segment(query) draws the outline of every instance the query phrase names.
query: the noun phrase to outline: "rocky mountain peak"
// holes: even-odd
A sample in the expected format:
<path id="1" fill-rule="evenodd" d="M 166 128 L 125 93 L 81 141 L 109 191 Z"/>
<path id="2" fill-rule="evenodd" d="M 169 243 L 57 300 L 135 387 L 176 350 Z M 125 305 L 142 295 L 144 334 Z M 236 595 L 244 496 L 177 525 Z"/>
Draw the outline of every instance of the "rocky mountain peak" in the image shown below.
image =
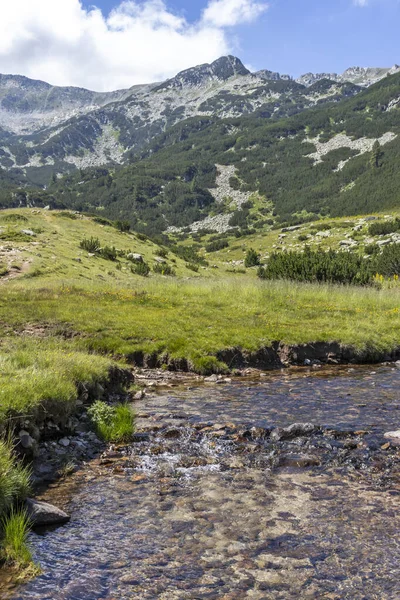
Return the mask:
<path id="1" fill-rule="evenodd" d="M 285 74 L 280 74 L 279 72 L 275 72 L 265 69 L 261 69 L 253 74 L 262 79 L 270 81 L 291 81 L 292 79 L 291 75 Z"/>
<path id="2" fill-rule="evenodd" d="M 333 73 L 307 73 L 296 79 L 297 82 L 308 87 L 323 79 L 327 79 L 341 83 L 348 82 L 362 86 L 367 87 L 377 82 L 387 76 L 396 73 L 400 71 L 400 67 L 396 65 L 390 68 L 370 67 L 364 67 L 354 66 L 347 69 L 341 74 Z"/>
<path id="3" fill-rule="evenodd" d="M 250 72 L 237 57 L 229 55 L 220 58 L 210 64 L 207 63 L 181 71 L 174 77 L 161 84 L 157 90 L 187 87 L 199 87 L 209 83 L 214 80 L 223 82 L 233 77 L 250 75 Z"/>

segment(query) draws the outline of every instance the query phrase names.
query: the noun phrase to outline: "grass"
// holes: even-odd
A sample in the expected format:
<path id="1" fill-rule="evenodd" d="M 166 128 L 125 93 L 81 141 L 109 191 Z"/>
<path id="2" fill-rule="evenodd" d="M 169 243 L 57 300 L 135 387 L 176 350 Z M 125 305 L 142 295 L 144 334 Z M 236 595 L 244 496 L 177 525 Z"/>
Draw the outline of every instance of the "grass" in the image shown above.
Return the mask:
<path id="1" fill-rule="evenodd" d="M 16 508 L 27 496 L 30 490 L 30 469 L 19 462 L 14 454 L 12 442 L 10 438 L 6 440 L 0 440 L 0 561 L 8 563 L 19 568 L 25 567 L 30 563 L 32 558 L 26 540 L 30 524 L 25 511 Z"/>
<path id="2" fill-rule="evenodd" d="M 28 566 L 32 561 L 32 555 L 27 542 L 27 537 L 30 527 L 30 520 L 25 510 L 12 509 L 8 516 L 4 517 L 1 522 L 2 536 L 2 546 L 0 550 L 0 554 L 5 562 L 11 564 L 20 568 Z"/>
<path id="3" fill-rule="evenodd" d="M 232 243 L 215 257 L 217 269 L 202 266 L 194 273 L 183 259 L 175 258 L 176 278 L 166 278 L 150 272 L 148 278 L 133 273 L 127 255 L 131 252 L 142 254 L 145 264 L 151 265 L 163 249 L 145 236 L 118 231 L 113 226 L 79 215 L 74 218 L 59 218 L 57 212 L 18 209 L 11 212 L 13 222 L 20 216 L 26 219 L 26 227 L 42 232 L 27 244 L 13 244 L 13 251 L 21 264 L 30 263 L 29 272 L 0 286 L 0 430 L 7 420 L 21 415 L 37 420 L 53 415 L 65 420 L 74 410 L 79 386 L 84 382 L 94 386 L 105 381 L 115 359 L 130 361 L 140 353 L 157 355 L 165 360 L 186 358 L 195 370 L 204 374 L 225 370 L 225 366 L 217 361 L 217 352 L 234 346 L 253 351 L 277 341 L 293 344 L 321 341 L 336 341 L 363 350 L 390 351 L 399 345 L 400 321 L 400 286 L 394 282 L 380 290 L 352 287 L 258 281 L 255 268 L 226 275 L 222 268 L 228 258 L 243 258 L 251 246 L 259 253 L 259 246 L 266 242 L 268 249 L 278 240 L 279 230 L 260 234 L 257 239 L 243 238 Z M 118 257 L 115 262 L 89 256 L 80 246 L 82 239 L 99 239 L 102 245 L 116 248 Z M 339 226 L 344 220 L 329 221 L 332 239 L 342 240 L 346 230 Z M 288 233 L 285 243 L 290 245 L 300 235 L 298 230 Z M 301 228 L 310 234 L 312 223 Z M 0 222 L 8 217 L 6 211 L 0 214 Z"/>
<path id="4" fill-rule="evenodd" d="M 96 432 L 101 439 L 107 442 L 112 442 L 121 443 L 130 441 L 134 432 L 134 415 L 129 404 L 118 404 L 112 406 L 100 401 L 96 401 L 89 410 L 89 414 Z"/>
<path id="5" fill-rule="evenodd" d="M 74 411 L 78 393 L 78 385 L 84 383 L 90 386 L 106 381 L 111 367 L 115 363 L 110 359 L 83 352 L 66 341 L 52 337 L 45 339 L 30 339 L 22 336 L 5 339 L 0 346 L 0 427 L 20 415 L 39 422 L 52 414 L 57 416 L 59 422 L 64 422 Z"/>
<path id="6" fill-rule="evenodd" d="M 10 439 L 6 440 L 0 440 L 0 518 L 7 514 L 15 503 L 20 502 L 26 498 L 30 490 L 30 471 L 28 467 L 24 466 L 17 460 L 13 451 L 13 445 Z"/>

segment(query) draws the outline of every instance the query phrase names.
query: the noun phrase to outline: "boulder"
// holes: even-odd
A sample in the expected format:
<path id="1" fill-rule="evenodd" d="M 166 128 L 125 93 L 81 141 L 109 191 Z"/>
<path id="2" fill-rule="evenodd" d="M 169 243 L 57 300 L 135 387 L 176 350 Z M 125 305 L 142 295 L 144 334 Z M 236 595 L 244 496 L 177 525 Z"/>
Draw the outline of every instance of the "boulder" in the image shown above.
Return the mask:
<path id="1" fill-rule="evenodd" d="M 139 263 L 143 263 L 143 257 L 141 254 L 135 253 L 130 253 L 127 255 L 127 259 L 131 261 Z"/>
<path id="2" fill-rule="evenodd" d="M 67 523 L 70 519 L 69 515 L 60 509 L 50 504 L 32 499 L 26 499 L 26 507 L 27 513 L 34 526 L 44 526 L 59 525 Z"/>
<path id="3" fill-rule="evenodd" d="M 35 441 L 26 430 L 21 430 L 18 435 L 20 442 L 22 447 L 26 450 L 32 449 L 35 444 Z"/>

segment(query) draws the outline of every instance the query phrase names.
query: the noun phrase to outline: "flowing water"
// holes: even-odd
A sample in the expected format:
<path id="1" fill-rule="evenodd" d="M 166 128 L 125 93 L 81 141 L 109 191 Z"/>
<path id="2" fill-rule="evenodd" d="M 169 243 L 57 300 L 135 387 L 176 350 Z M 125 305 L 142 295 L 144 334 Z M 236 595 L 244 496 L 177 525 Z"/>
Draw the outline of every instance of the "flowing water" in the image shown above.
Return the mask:
<path id="1" fill-rule="evenodd" d="M 64 482 L 51 486 L 43 498 L 67 508 L 72 516 L 71 523 L 57 530 L 30 534 L 35 558 L 41 565 L 44 574 L 12 593 L 13 600 L 165 600 L 320 599 L 383 600 L 400 598 L 400 476 L 399 447 L 388 444 L 383 432 L 400 428 L 400 370 L 388 367 L 312 372 L 288 371 L 252 381 L 241 380 L 180 390 L 168 390 L 138 403 L 139 425 L 145 431 L 130 447 L 120 448 L 95 461 Z M 314 424 L 290 429 L 282 429 L 295 422 Z"/>

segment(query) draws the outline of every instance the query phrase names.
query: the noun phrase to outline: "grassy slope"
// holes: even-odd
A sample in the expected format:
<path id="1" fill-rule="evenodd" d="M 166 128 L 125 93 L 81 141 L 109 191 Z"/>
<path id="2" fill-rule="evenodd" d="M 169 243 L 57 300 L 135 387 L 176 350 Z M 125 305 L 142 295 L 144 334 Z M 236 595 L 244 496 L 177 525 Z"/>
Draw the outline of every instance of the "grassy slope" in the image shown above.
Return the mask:
<path id="1" fill-rule="evenodd" d="M 360 348 L 392 349 L 399 345 L 400 333 L 399 303 L 400 291 L 398 287 L 387 290 L 300 285 L 284 282 L 259 282 L 252 268 L 244 275 L 225 274 L 227 257 L 243 256 L 243 250 L 229 248 L 214 255 L 220 269 L 201 269 L 198 276 L 187 270 L 183 261 L 176 259 L 177 278 L 167 278 L 152 274 L 148 279 L 130 274 L 127 259 L 121 259 L 121 270 L 117 269 L 116 263 L 87 255 L 79 249 L 80 239 L 94 235 L 104 243 L 143 254 L 149 263 L 158 249 L 154 244 L 100 225 L 87 218 L 70 219 L 44 211 L 40 213 L 20 209 L 19 213 L 26 217 L 22 227 L 43 230 L 30 242 L 1 242 L 17 254 L 18 261 L 28 264 L 28 271 L 14 280 L 0 279 L 0 354 L 1 368 L 0 424 L 11 412 L 35 416 L 43 412 L 43 407 L 56 413 L 73 411 L 77 395 L 76 384 L 86 381 L 94 385 L 105 380 L 115 357 L 121 360 L 138 351 L 162 354 L 177 358 L 189 358 L 195 365 L 203 357 L 234 346 L 255 350 L 276 340 L 292 343 L 319 341 L 337 341 Z M 274 231 L 246 241 L 246 247 L 263 245 L 266 253 L 275 242 L 279 232 Z M 289 245 L 290 236 L 298 236 L 300 232 L 293 232 L 284 241 Z M 346 230 L 340 228 L 340 239 Z"/>

